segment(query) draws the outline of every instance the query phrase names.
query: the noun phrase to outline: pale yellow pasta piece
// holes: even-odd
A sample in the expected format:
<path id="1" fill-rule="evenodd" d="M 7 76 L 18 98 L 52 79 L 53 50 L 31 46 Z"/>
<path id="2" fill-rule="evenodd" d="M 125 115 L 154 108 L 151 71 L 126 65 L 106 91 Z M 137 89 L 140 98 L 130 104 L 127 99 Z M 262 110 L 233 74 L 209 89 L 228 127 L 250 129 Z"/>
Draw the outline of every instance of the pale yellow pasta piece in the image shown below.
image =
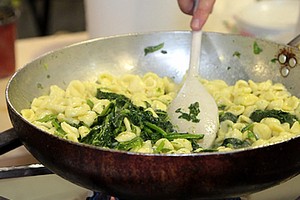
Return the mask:
<path id="1" fill-rule="evenodd" d="M 69 133 L 65 135 L 64 138 L 71 141 L 76 142 L 78 142 L 78 139 L 75 134 L 73 134 Z"/>
<path id="2" fill-rule="evenodd" d="M 230 98 L 230 96 L 228 97 L 226 97 L 226 94 L 221 93 L 217 93 L 215 96 L 215 100 L 218 106 L 225 106 L 227 109 L 229 106 L 233 106 L 234 105 Z"/>
<path id="3" fill-rule="evenodd" d="M 258 99 L 260 100 L 256 101 L 255 106 L 256 104 L 257 109 L 261 110 L 265 110 L 268 106 L 269 105 L 269 101 L 268 101 L 264 99 Z"/>
<path id="4" fill-rule="evenodd" d="M 251 105 L 253 106 L 248 106 L 246 107 L 244 112 L 243 115 L 247 117 L 251 117 L 250 116 L 256 109 L 257 111 L 257 106 L 255 105 Z"/>
<path id="5" fill-rule="evenodd" d="M 240 123 L 250 124 L 252 121 L 250 118 L 244 115 L 240 115 L 238 118 L 237 122 Z"/>
<path id="6" fill-rule="evenodd" d="M 116 140 L 119 142 L 124 142 L 129 141 L 135 138 L 136 136 L 136 134 L 132 132 L 128 131 L 123 131 L 125 132 L 122 132 L 115 137 L 115 141 Z"/>
<path id="7" fill-rule="evenodd" d="M 295 134 L 298 135 L 300 134 L 300 125 L 298 121 L 294 122 L 294 123 L 291 128 L 290 131 Z"/>
<path id="8" fill-rule="evenodd" d="M 181 148 L 179 149 L 174 151 L 174 153 L 183 154 L 188 154 L 192 152 L 188 149 L 186 148 Z M 167 153 L 171 153 L 173 152 L 169 152 Z"/>
<path id="9" fill-rule="evenodd" d="M 243 135 L 240 130 L 236 129 L 233 129 L 229 131 L 228 132 L 225 137 L 226 138 L 235 138 L 241 140 L 243 139 Z"/>
<path id="10" fill-rule="evenodd" d="M 245 106 L 239 105 L 233 105 L 232 107 L 231 105 L 227 111 L 237 116 L 242 114 L 245 110 Z"/>
<path id="11" fill-rule="evenodd" d="M 21 113 L 24 118 L 30 122 L 34 122 L 32 121 L 36 120 L 36 116 L 33 110 L 31 109 L 24 109 L 20 111 L 22 112 Z"/>
<path id="12" fill-rule="evenodd" d="M 262 139 L 259 139 L 255 141 L 252 145 L 254 147 L 258 147 L 267 145 L 270 143 L 266 140 Z"/>
<path id="13" fill-rule="evenodd" d="M 164 84 L 163 82 L 156 74 L 152 73 L 146 73 L 148 74 L 144 75 L 143 80 L 145 87 L 145 92 L 147 97 L 157 97 L 163 95 L 164 95 L 165 91 L 164 90 Z"/>
<path id="14" fill-rule="evenodd" d="M 291 97 L 290 97 L 286 99 L 285 99 L 283 104 L 282 109 L 286 111 L 292 111 L 296 109 L 299 105 L 299 99 L 297 97 L 293 96 Z"/>
<path id="15" fill-rule="evenodd" d="M 164 77 L 162 80 L 165 90 L 166 95 L 167 94 L 171 93 L 175 93 L 177 92 L 179 87 L 178 86 L 177 84 L 176 84 L 167 77 Z"/>
<path id="16" fill-rule="evenodd" d="M 123 121 L 124 124 L 126 128 L 126 131 L 131 132 L 132 132 L 131 126 L 130 122 L 126 116 Z"/>
<path id="17" fill-rule="evenodd" d="M 277 136 L 273 137 L 269 139 L 269 143 L 276 143 L 284 141 L 292 138 L 293 136 L 294 138 L 294 135 L 288 132 L 282 132 Z"/>
<path id="18" fill-rule="evenodd" d="M 141 128 L 137 126 L 136 126 L 133 124 L 131 124 L 131 126 L 132 132 L 133 132 L 138 136 L 140 136 L 141 132 Z"/>
<path id="19" fill-rule="evenodd" d="M 253 129 L 253 133 L 260 139 L 266 140 L 270 139 L 272 135 L 272 131 L 268 125 L 260 123 L 254 123 Z"/>
<path id="20" fill-rule="evenodd" d="M 127 86 L 126 88 L 129 92 L 130 94 L 137 93 L 144 93 L 145 89 L 145 85 L 140 77 L 135 75 L 125 75 L 122 77 L 122 81 L 123 83 L 126 79 L 126 86 Z"/>
<path id="21" fill-rule="evenodd" d="M 132 103 L 136 105 L 137 106 L 139 106 L 145 108 L 147 107 L 147 103 L 149 103 L 151 106 L 152 101 L 147 97 L 146 96 L 144 93 L 135 93 L 131 96 L 130 100 L 131 98 Z"/>
<path id="22" fill-rule="evenodd" d="M 154 116 L 152 117 L 158 118 L 159 117 L 156 113 L 153 108 L 148 108 L 144 110 L 147 111 L 152 112 L 150 113 Z"/>
<path id="23" fill-rule="evenodd" d="M 258 97 L 253 94 L 245 94 L 243 95 L 237 95 L 234 100 L 233 102 L 238 105 L 242 105 L 247 106 L 254 105 L 259 99 Z"/>
<path id="24" fill-rule="evenodd" d="M 84 115 L 82 115 L 78 116 L 78 120 L 82 121 L 85 124 L 89 127 L 92 125 L 97 117 L 97 114 L 93 111 L 88 110 Z"/>
<path id="25" fill-rule="evenodd" d="M 191 142 L 186 139 L 182 139 L 178 138 L 179 139 L 173 139 L 175 140 L 171 141 L 171 143 L 176 151 L 177 150 L 178 150 L 183 148 L 188 150 L 190 153 L 193 149 L 191 143 Z"/>
<path id="26" fill-rule="evenodd" d="M 67 106 L 65 110 L 65 116 L 68 118 L 76 117 L 80 116 L 85 115 L 90 111 L 90 107 L 86 104 L 82 104 L 81 106 L 75 107 Z"/>
<path id="27" fill-rule="evenodd" d="M 39 109 L 35 111 L 36 119 L 36 120 L 41 119 L 47 116 L 48 115 L 54 114 L 53 113 L 53 112 L 49 110 L 42 108 L 43 109 Z"/>
<path id="28" fill-rule="evenodd" d="M 154 145 L 154 148 L 156 148 L 161 145 L 163 145 L 163 149 L 170 150 L 174 150 L 174 148 L 171 142 L 165 138 L 162 138 L 157 141 L 156 142 Z"/>
<path id="29" fill-rule="evenodd" d="M 79 136 L 79 134 L 78 129 L 72 126 L 65 122 L 62 122 L 61 125 L 61 127 L 66 134 L 66 138 L 67 137 L 69 138 L 67 139 L 72 138 L 73 141 L 75 141 L 74 138 L 76 138 L 76 141 Z"/>
<path id="30" fill-rule="evenodd" d="M 259 83 L 258 84 L 258 89 L 262 91 L 267 91 L 271 88 L 272 84 L 273 84 L 271 80 L 267 80 L 267 81 Z"/>
<path id="31" fill-rule="evenodd" d="M 64 121 L 70 124 L 79 124 L 80 122 L 78 119 L 70 117 L 66 117 L 63 113 L 59 113 L 57 116 L 58 121 L 60 122 L 64 122 Z"/>
<path id="32" fill-rule="evenodd" d="M 209 92 L 210 93 L 214 96 L 215 96 L 217 92 L 218 93 L 222 92 L 228 88 L 228 85 L 222 80 L 215 80 L 209 81 L 205 80 L 201 80 L 202 84 L 206 87 Z M 229 92 L 226 94 L 230 94 L 231 96 L 231 92 L 230 90 L 226 90 Z"/>
<path id="33" fill-rule="evenodd" d="M 275 93 L 272 91 L 263 91 L 265 92 L 261 93 L 259 97 L 262 99 L 269 101 L 272 101 L 277 100 Z"/>
<path id="34" fill-rule="evenodd" d="M 50 85 L 50 91 L 49 96 L 64 97 L 65 97 L 66 92 L 62 89 L 56 85 L 52 85 L 51 87 Z"/>
<path id="35" fill-rule="evenodd" d="M 234 129 L 241 130 L 247 125 L 245 123 L 237 122 L 233 124 L 232 127 Z"/>
<path id="36" fill-rule="evenodd" d="M 44 122 L 37 121 L 33 122 L 35 125 L 41 128 L 44 127 L 45 129 L 46 130 L 51 129 L 53 126 L 51 122 L 52 121 Z"/>
<path id="37" fill-rule="evenodd" d="M 134 148 L 130 150 L 134 152 L 145 153 L 152 153 L 154 152 L 152 146 L 151 142 L 152 141 L 148 140 L 142 143 L 144 144 L 140 147 Z"/>
<path id="38" fill-rule="evenodd" d="M 99 87 L 105 88 L 109 88 L 109 86 L 114 85 L 118 84 L 117 83 L 117 81 L 115 77 L 109 73 L 105 72 L 106 73 L 102 73 L 98 76 L 97 83 L 101 86 Z"/>
<path id="39" fill-rule="evenodd" d="M 51 134 L 54 134 L 56 130 L 52 125 L 51 122 L 45 122 L 47 123 L 43 122 L 36 121 L 32 122 L 32 123 L 40 129 Z"/>
<path id="40" fill-rule="evenodd" d="M 249 86 L 247 82 L 243 80 L 238 80 L 240 81 L 237 81 L 233 87 L 233 95 L 235 96 L 246 95 L 251 93 L 252 91 L 252 90 Z"/>
<path id="41" fill-rule="evenodd" d="M 84 98 L 86 97 L 86 93 L 84 84 L 80 81 L 78 80 L 74 80 L 72 81 L 71 81 L 66 89 L 66 97 L 79 97 Z"/>
<path id="42" fill-rule="evenodd" d="M 31 104 L 31 109 L 35 112 L 40 109 L 43 108 L 45 108 L 49 100 L 49 97 L 47 96 L 41 96 L 37 98 L 34 98 Z"/>
<path id="43" fill-rule="evenodd" d="M 282 110 L 283 104 L 283 100 L 281 99 L 277 99 L 272 101 L 271 101 L 268 106 L 267 109 L 272 110 L 273 109 L 278 110 Z"/>
<path id="44" fill-rule="evenodd" d="M 167 105 L 163 103 L 162 102 L 157 100 L 153 100 L 152 105 L 152 106 L 154 110 L 158 110 L 167 111 Z"/>
<path id="45" fill-rule="evenodd" d="M 84 137 L 87 136 L 90 131 L 91 130 L 87 127 L 85 126 L 80 126 L 78 129 L 79 134 L 82 139 Z"/>
<path id="46" fill-rule="evenodd" d="M 216 149 L 220 152 L 228 152 L 234 150 L 232 148 L 228 147 L 221 146 Z"/>
<path id="47" fill-rule="evenodd" d="M 221 121 L 219 130 L 225 133 L 230 132 L 228 131 L 232 130 L 232 127 L 234 123 L 233 122 L 229 120 L 226 120 L 222 122 Z"/>
<path id="48" fill-rule="evenodd" d="M 173 94 L 165 94 L 167 95 L 162 95 L 157 98 L 157 100 L 165 104 L 165 105 L 169 105 L 173 99 L 175 97 L 171 96 Z"/>
<path id="49" fill-rule="evenodd" d="M 257 92 L 259 87 L 257 83 L 251 80 L 248 81 L 249 86 L 254 94 L 256 94 L 256 92 Z"/>
<path id="50" fill-rule="evenodd" d="M 95 100 L 93 101 L 94 103 L 92 110 L 99 114 L 101 114 L 106 107 L 107 106 L 110 104 L 110 101 L 106 99 L 103 99 L 99 100 Z"/>

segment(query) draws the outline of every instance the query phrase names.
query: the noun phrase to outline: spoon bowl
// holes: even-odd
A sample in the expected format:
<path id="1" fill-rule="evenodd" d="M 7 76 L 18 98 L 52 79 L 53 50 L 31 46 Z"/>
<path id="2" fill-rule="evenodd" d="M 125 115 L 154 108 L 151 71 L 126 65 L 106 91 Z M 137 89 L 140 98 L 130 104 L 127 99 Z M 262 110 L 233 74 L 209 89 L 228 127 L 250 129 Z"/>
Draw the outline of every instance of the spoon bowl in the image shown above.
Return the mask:
<path id="1" fill-rule="evenodd" d="M 168 109 L 168 113 L 170 117 L 171 122 L 177 126 L 177 131 L 183 133 L 203 134 L 204 135 L 203 139 L 198 142 L 201 147 L 206 149 L 211 147 L 215 139 L 219 124 L 218 113 L 218 108 L 216 102 L 212 96 L 201 83 L 200 80 L 201 80 L 199 72 L 200 58 L 202 35 L 202 31 L 192 31 L 192 42 L 189 68 L 186 76 L 184 80 L 183 79 L 183 84 L 177 95 L 170 104 Z"/>

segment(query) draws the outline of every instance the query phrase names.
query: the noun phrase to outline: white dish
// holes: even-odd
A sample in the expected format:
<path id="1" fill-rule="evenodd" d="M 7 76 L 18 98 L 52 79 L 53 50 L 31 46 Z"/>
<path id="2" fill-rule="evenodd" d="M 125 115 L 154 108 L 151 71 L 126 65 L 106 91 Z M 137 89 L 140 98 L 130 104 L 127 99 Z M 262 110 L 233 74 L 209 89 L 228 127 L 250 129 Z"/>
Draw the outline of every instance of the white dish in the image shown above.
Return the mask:
<path id="1" fill-rule="evenodd" d="M 287 42 L 295 36 L 300 7 L 300 1 L 296 0 L 266 0 L 264 1 L 257 1 L 243 8 L 238 12 L 234 16 L 235 21 L 239 32 L 244 35 L 248 35 L 268 39 L 274 40 L 278 42 Z"/>

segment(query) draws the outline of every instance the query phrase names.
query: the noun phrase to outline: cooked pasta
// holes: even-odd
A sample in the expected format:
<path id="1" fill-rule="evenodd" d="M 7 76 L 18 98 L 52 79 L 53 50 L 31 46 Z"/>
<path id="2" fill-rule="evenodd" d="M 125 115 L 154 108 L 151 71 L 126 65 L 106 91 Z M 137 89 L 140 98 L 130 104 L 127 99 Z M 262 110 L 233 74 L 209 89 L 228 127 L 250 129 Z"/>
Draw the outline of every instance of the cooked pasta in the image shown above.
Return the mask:
<path id="1" fill-rule="evenodd" d="M 87 138 L 90 133 L 95 130 L 95 122 L 104 119 L 100 118 L 109 110 L 113 100 L 109 99 L 98 99 L 97 90 L 123 95 L 130 100 L 137 108 L 142 108 L 149 113 L 154 120 L 160 116 L 160 112 L 166 112 L 168 106 L 177 93 L 178 86 L 168 78 L 162 78 L 153 73 L 148 73 L 143 76 L 128 74 L 120 76 L 114 76 L 108 73 L 101 73 L 98 78 L 97 82 L 84 82 L 77 80 L 71 81 L 65 90 L 55 85 L 51 86 L 49 95 L 41 96 L 32 100 L 31 108 L 21 110 L 22 116 L 41 129 L 57 136 L 79 143 L 83 138 Z M 284 85 L 267 80 L 259 83 L 252 81 L 239 80 L 231 87 L 221 80 L 201 80 L 204 85 L 215 99 L 219 108 L 220 125 L 214 145 L 210 151 L 231 151 L 237 148 L 253 147 L 271 144 L 287 140 L 300 134 L 300 125 L 298 120 L 300 116 L 300 100 L 288 92 Z M 147 129 L 140 127 L 127 117 L 124 117 L 118 126 L 123 127 L 114 137 L 111 145 L 124 148 L 131 142 L 138 144 L 129 148 L 130 151 L 146 153 L 194 153 L 208 151 L 194 144 L 192 140 L 185 138 L 161 138 L 153 141 L 148 139 L 140 140 Z M 258 119 L 261 115 L 265 116 Z M 102 146 L 96 143 L 97 146 Z"/>

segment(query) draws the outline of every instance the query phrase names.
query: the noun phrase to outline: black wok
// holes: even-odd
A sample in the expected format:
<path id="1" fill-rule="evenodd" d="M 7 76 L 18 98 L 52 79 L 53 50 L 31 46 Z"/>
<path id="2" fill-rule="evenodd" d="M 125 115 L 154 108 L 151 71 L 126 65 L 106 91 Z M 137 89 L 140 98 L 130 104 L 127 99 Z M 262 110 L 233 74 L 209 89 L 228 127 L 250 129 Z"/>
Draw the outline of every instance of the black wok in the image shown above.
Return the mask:
<path id="1" fill-rule="evenodd" d="M 242 196 L 262 190 L 281 183 L 299 174 L 300 170 L 300 136 L 281 143 L 263 147 L 224 153 L 210 153 L 175 155 L 159 155 L 124 152 L 104 149 L 68 141 L 46 133 L 32 125 L 19 114 L 21 110 L 29 107 L 33 98 L 48 93 L 50 85 L 56 84 L 65 89 L 67 83 L 74 79 L 95 81 L 98 73 L 109 70 L 113 74 L 135 73 L 140 74 L 151 71 L 163 76 L 169 76 L 179 83 L 188 67 L 191 33 L 185 32 L 164 32 L 144 34 L 136 34 L 96 39 L 67 47 L 47 54 L 38 58 L 25 66 L 12 77 L 7 87 L 6 96 L 9 114 L 14 128 L 8 134 L 15 132 L 25 146 L 39 161 L 56 174 L 76 184 L 95 191 L 103 191 L 108 194 L 124 199 L 195 199 L 224 198 Z M 300 97 L 299 67 L 300 53 L 297 48 L 247 37 L 214 33 L 204 33 L 203 38 L 201 73 L 206 79 L 222 79 L 231 84 L 240 79 L 259 81 L 270 79 L 285 84 L 291 93 Z M 158 51 L 144 56 L 144 48 L 156 45 L 160 43 L 164 43 L 163 51 Z M 258 46 L 262 51 L 256 52 Z"/>

